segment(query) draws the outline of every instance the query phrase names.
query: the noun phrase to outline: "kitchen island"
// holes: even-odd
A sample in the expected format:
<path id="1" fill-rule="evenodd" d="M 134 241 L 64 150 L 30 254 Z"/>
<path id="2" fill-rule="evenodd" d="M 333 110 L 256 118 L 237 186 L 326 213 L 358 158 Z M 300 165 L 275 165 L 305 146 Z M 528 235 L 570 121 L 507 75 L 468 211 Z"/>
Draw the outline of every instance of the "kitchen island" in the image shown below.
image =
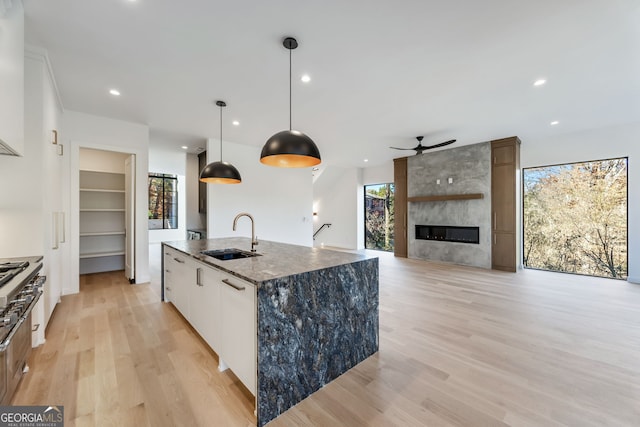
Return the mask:
<path id="1" fill-rule="evenodd" d="M 368 357 L 378 351 L 378 316 L 379 288 L 378 258 L 364 255 L 264 241 L 260 241 L 256 256 L 236 259 L 220 260 L 200 252 L 233 248 L 249 251 L 251 240 L 247 238 L 222 238 L 216 239 L 163 242 L 163 300 L 172 302 L 219 356 L 221 370 L 229 367 L 256 398 L 257 425 L 262 426 Z"/>

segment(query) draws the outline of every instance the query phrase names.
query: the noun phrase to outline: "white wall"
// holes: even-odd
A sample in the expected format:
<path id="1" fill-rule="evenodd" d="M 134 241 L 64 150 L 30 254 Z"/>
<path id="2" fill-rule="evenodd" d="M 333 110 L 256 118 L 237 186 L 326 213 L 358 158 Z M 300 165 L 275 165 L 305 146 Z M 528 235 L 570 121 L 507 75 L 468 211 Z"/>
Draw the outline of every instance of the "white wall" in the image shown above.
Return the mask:
<path id="1" fill-rule="evenodd" d="M 24 12 L 21 0 L 16 0 L 9 2 L 4 1 L 0 9 L 0 140 L 9 146 L 19 154 L 25 155 L 25 122 L 24 99 L 25 95 L 24 58 Z"/>
<path id="2" fill-rule="evenodd" d="M 149 150 L 149 172 L 167 174 L 177 175 L 178 181 L 178 229 L 149 230 L 149 243 L 158 243 L 163 241 L 182 240 L 186 239 L 187 206 L 186 187 L 186 167 L 187 155 L 184 151 L 180 151 L 157 147 L 150 145 Z"/>
<path id="3" fill-rule="evenodd" d="M 185 186 L 186 184 L 186 229 L 206 229 L 206 214 L 199 214 L 199 188 L 198 183 L 200 170 L 199 167 L 198 156 L 194 154 L 188 154 L 186 161 Z"/>
<path id="4" fill-rule="evenodd" d="M 148 257 L 148 196 L 147 192 L 149 135 L 148 127 L 144 125 L 110 119 L 72 111 L 66 111 L 63 117 L 63 126 L 65 130 L 65 142 L 71 159 L 70 168 L 71 176 L 69 190 L 71 197 L 71 256 L 70 279 L 63 291 L 66 294 L 79 292 L 79 200 L 78 196 L 79 188 L 79 151 L 81 147 L 126 153 L 135 155 L 136 165 L 135 207 L 136 211 L 135 252 L 135 283 L 142 283 L 150 281 Z"/>
<path id="5" fill-rule="evenodd" d="M 521 148 L 521 164 L 523 168 L 620 157 L 628 157 L 628 257 L 629 263 L 628 270 L 628 281 L 635 283 L 640 283 L 640 220 L 640 206 L 637 202 L 640 198 L 640 122 L 632 124 L 604 128 L 583 132 L 563 135 L 538 141 L 523 141 Z"/>
<path id="6" fill-rule="evenodd" d="M 222 185 L 208 184 L 208 238 L 240 236 L 251 237 L 250 221 L 246 218 L 239 219 L 237 232 L 232 231 L 233 219 L 239 212 L 248 212 L 254 217 L 256 234 L 260 239 L 307 246 L 312 246 L 312 176 L 310 168 L 298 169 L 277 168 L 263 165 L 259 161 L 261 148 L 224 142 L 224 160 L 233 164 L 240 172 L 243 183 L 231 185 Z M 219 144 L 217 140 L 209 139 L 207 145 L 208 163 L 218 160 Z"/>
<path id="7" fill-rule="evenodd" d="M 332 166 L 328 166 L 323 169 L 322 173 L 316 180 L 313 186 L 313 209 L 319 214 L 314 217 L 314 231 L 318 230 L 325 223 L 332 224 L 330 228 L 325 228 L 318 234 L 313 244 L 317 247 L 326 246 L 353 249 L 361 248 L 363 244 L 363 223 L 358 223 L 359 215 L 363 209 L 362 172 L 357 168 L 344 168 Z"/>
<path id="8" fill-rule="evenodd" d="M 374 167 L 363 168 L 363 184 L 368 185 L 390 183 L 394 182 L 394 166 L 393 161 L 390 161 Z"/>
<path id="9" fill-rule="evenodd" d="M 393 182 L 394 178 L 393 162 L 389 161 L 383 164 L 367 168 L 344 168 L 329 166 L 322 168 L 320 175 L 316 177 L 313 187 L 314 210 L 319 213 L 314 219 L 314 230 L 318 229 L 325 223 L 332 223 L 331 228 L 322 230 L 318 235 L 313 245 L 317 247 L 326 246 L 353 249 L 364 249 L 364 186 L 374 184 Z"/>
<path id="10" fill-rule="evenodd" d="M 23 157 L 5 156 L 0 156 L 0 176 L 4 190 L 0 202 L 0 257 L 14 257 L 40 255 L 44 255 L 44 243 L 43 236 L 48 235 L 45 231 L 43 206 L 44 184 L 45 178 L 43 173 L 44 157 L 47 152 L 43 147 L 41 131 L 42 127 L 43 114 L 41 105 L 42 99 L 43 82 L 36 69 L 28 68 L 28 77 L 31 83 L 26 93 L 26 105 L 29 111 L 25 135 L 27 142 L 24 146 Z"/>
<path id="11" fill-rule="evenodd" d="M 85 148 L 81 148 L 80 151 L 79 168 L 82 170 L 86 170 L 100 172 L 125 174 L 125 162 L 129 155 L 130 154 L 125 153 Z"/>

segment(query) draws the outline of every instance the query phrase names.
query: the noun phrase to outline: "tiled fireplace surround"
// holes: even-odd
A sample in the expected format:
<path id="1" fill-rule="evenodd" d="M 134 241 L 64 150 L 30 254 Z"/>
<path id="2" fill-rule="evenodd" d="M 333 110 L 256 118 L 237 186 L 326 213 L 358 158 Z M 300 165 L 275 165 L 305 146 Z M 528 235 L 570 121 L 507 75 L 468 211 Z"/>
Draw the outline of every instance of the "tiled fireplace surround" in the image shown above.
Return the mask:
<path id="1" fill-rule="evenodd" d="M 408 257 L 412 258 L 446 262 L 485 268 L 491 268 L 491 142 L 486 142 L 417 155 L 409 157 L 407 162 L 408 170 L 407 175 L 408 197 L 479 193 L 484 194 L 482 199 L 415 202 L 408 202 Z M 416 240 L 414 231 L 416 225 L 470 226 L 479 227 L 479 244 L 473 244 L 427 240 Z"/>

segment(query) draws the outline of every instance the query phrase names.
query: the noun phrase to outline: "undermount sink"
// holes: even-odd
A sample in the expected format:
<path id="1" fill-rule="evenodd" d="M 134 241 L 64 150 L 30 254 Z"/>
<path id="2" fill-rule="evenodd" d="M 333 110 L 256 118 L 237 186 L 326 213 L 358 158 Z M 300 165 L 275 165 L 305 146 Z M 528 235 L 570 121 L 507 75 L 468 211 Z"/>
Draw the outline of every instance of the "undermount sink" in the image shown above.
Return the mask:
<path id="1" fill-rule="evenodd" d="M 230 248 L 226 249 L 212 250 L 201 251 L 200 253 L 204 255 L 209 256 L 221 260 L 230 260 L 246 258 L 254 257 L 261 255 L 254 252 L 249 252 L 234 248 Z"/>

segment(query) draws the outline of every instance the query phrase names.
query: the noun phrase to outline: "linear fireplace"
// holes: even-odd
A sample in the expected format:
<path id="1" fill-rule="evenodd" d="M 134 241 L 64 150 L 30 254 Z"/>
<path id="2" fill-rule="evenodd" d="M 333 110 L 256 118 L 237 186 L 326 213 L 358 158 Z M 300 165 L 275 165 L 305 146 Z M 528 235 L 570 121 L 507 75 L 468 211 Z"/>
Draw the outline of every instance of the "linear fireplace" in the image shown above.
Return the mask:
<path id="1" fill-rule="evenodd" d="M 419 240 L 430 240 L 454 242 L 470 243 L 479 244 L 479 227 L 448 226 L 426 225 L 415 225 L 415 238 Z"/>

